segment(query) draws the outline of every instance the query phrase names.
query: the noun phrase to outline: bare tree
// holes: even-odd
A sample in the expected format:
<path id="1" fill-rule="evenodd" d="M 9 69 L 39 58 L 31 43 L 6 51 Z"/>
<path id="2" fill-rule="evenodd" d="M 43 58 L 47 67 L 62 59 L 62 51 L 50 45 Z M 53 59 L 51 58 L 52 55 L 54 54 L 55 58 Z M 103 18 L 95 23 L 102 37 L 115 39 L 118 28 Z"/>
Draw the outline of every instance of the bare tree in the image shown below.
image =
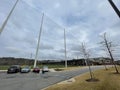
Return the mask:
<path id="1" fill-rule="evenodd" d="M 112 53 L 113 49 L 112 51 L 112 42 L 108 41 L 108 39 L 106 37 L 106 33 L 104 33 L 103 37 L 103 41 L 101 43 L 106 49 L 111 59 L 111 61 L 115 68 L 116 72 L 116 73 L 120 73 L 119 72 L 114 61 L 114 59 Z"/>
<path id="2" fill-rule="evenodd" d="M 90 66 L 89 55 L 90 57 L 89 50 L 86 48 L 85 43 L 82 43 L 81 47 L 81 51 L 84 57 L 86 65 L 87 66 L 89 67 L 90 79 L 93 79 L 93 74 Z"/>

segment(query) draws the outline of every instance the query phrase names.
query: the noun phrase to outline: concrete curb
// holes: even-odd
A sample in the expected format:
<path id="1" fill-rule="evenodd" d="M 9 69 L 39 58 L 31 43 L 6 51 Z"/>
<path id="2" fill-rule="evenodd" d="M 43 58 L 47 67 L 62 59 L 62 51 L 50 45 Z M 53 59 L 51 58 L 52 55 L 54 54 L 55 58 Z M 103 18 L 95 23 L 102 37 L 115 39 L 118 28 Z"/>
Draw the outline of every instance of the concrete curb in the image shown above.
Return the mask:
<path id="1" fill-rule="evenodd" d="M 56 85 L 59 84 L 57 85 L 64 84 L 70 84 L 75 82 L 76 81 L 75 78 L 78 76 L 73 77 L 67 80 L 61 81 L 55 84 L 49 85 L 49 86 L 42 89 L 40 90 L 45 90 L 52 86 Z M 87 72 L 85 73 L 84 73 L 80 75 L 77 75 L 80 76 L 81 76 L 87 73 L 89 72 Z"/>
<path id="2" fill-rule="evenodd" d="M 86 75 L 84 74 L 89 73 L 87 72 L 85 73 L 84 73 L 80 75 L 78 75 L 67 80 L 61 81 L 55 84 L 49 86 L 42 89 L 40 90 L 45 90 L 50 87 L 58 84 L 60 85 L 61 84 L 71 84 L 72 81 L 72 83 L 76 81 L 75 78 L 79 76 Z"/>
<path id="3" fill-rule="evenodd" d="M 75 78 L 72 78 L 58 83 L 57 82 L 58 85 L 63 84 L 70 84 L 76 81 Z"/>
<path id="4" fill-rule="evenodd" d="M 53 69 L 49 69 L 50 72 L 58 72 Z"/>
<path id="5" fill-rule="evenodd" d="M 7 70 L 0 70 L 0 74 L 1 73 L 7 72 Z"/>

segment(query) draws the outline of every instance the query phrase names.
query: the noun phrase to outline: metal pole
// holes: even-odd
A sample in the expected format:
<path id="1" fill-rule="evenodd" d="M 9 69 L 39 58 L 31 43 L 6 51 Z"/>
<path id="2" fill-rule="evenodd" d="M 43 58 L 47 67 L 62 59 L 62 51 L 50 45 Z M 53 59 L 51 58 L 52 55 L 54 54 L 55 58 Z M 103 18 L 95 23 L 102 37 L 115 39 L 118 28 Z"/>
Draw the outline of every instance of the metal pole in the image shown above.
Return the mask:
<path id="1" fill-rule="evenodd" d="M 42 30 L 43 21 L 44 17 L 44 13 L 43 12 L 41 23 L 39 34 L 37 47 L 35 57 L 34 68 L 36 67 L 37 60 L 39 47 L 40 41 Z"/>
<path id="2" fill-rule="evenodd" d="M 14 5 L 7 17 L 6 19 L 2 25 L 0 29 L 0 34 L 1 34 L 8 21 L 15 8 L 19 0 L 17 0 Z"/>
<path id="3" fill-rule="evenodd" d="M 120 19 L 120 12 L 118 8 L 116 6 L 112 0 L 108 0 L 111 5 L 119 17 Z"/>
<path id="4" fill-rule="evenodd" d="M 65 28 L 64 31 L 64 41 L 65 53 L 65 66 L 67 69 L 67 58 L 66 45 L 66 37 Z"/>

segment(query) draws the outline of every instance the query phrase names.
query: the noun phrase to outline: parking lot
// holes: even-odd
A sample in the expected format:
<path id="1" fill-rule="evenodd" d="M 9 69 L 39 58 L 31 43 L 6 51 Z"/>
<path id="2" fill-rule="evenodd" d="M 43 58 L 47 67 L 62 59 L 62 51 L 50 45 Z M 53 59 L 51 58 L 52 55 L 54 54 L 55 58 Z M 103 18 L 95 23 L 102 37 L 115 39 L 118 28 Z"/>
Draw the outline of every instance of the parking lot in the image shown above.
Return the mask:
<path id="1" fill-rule="evenodd" d="M 29 73 L 16 73 L 8 74 L 5 72 L 1 73 L 0 74 L 0 79 L 8 79 L 17 78 L 15 79 L 19 78 L 17 79 L 22 78 L 22 79 L 25 78 L 35 78 L 40 77 L 40 74 L 36 74 L 31 72 Z"/>
<path id="2" fill-rule="evenodd" d="M 58 82 L 66 80 L 78 75 L 82 74 L 86 72 L 88 72 L 88 67 L 84 67 L 86 68 L 82 68 L 68 71 L 56 72 L 46 72 L 45 74 L 39 73 L 35 73 L 31 72 L 27 73 L 21 73 L 7 74 L 6 72 L 2 73 L 0 73 L 0 90 L 40 90 L 50 85 L 52 85 L 58 83 Z M 104 67 L 102 66 L 93 66 L 92 69 L 93 70 L 100 69 Z"/>

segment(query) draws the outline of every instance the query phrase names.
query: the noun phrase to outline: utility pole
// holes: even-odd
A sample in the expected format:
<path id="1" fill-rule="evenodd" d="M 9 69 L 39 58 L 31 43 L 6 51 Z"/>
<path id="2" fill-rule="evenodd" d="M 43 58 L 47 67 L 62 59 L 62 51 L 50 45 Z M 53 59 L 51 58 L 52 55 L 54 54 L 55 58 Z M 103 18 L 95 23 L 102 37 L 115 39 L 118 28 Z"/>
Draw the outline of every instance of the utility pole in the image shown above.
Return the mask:
<path id="1" fill-rule="evenodd" d="M 112 0 L 108 0 L 111 5 L 112 6 L 114 10 L 117 14 L 119 17 L 120 19 L 120 11 L 119 10 Z"/>
<path id="2" fill-rule="evenodd" d="M 43 13 L 41 21 L 40 29 L 39 34 L 37 46 L 36 51 L 34 64 L 34 69 L 36 66 L 38 55 L 38 53 L 40 45 L 38 44 L 40 44 L 40 40 L 42 31 L 43 21 L 44 17 L 44 13 Z"/>
<path id="3" fill-rule="evenodd" d="M 1 34 L 7 23 L 9 19 L 15 8 L 19 0 L 17 0 L 11 10 L 4 22 L 0 28 L 0 34 Z"/>
<path id="4" fill-rule="evenodd" d="M 67 69 L 67 58 L 66 45 L 66 33 L 64 28 L 64 41 L 65 53 L 65 66 Z"/>

